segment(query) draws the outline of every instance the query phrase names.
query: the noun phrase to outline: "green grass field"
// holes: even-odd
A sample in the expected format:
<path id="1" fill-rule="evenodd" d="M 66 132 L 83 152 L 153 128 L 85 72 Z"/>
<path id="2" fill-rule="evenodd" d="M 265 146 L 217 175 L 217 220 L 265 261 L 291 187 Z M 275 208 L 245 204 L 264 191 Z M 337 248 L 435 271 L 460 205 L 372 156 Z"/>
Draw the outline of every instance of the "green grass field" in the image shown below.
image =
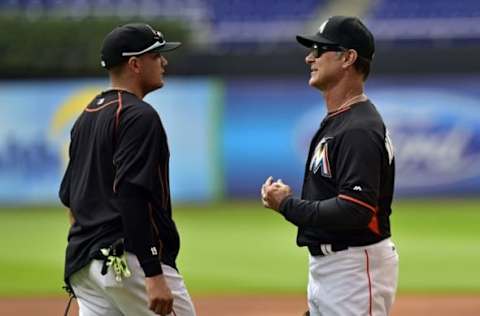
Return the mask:
<path id="1" fill-rule="evenodd" d="M 174 208 L 175 217 L 182 239 L 182 247 L 178 263 L 192 294 L 222 293 L 304 293 L 307 280 L 307 252 L 295 246 L 295 228 L 272 211 L 263 208 L 256 202 L 233 202 L 206 206 L 178 206 Z M 480 200 L 411 200 L 396 202 L 392 218 L 393 234 L 400 256 L 400 293 L 480 293 Z M 37 295 L 54 295 L 61 294 L 64 248 L 66 244 L 67 218 L 65 211 L 58 207 L 37 207 L 7 208 L 0 208 L 0 296 Z"/>

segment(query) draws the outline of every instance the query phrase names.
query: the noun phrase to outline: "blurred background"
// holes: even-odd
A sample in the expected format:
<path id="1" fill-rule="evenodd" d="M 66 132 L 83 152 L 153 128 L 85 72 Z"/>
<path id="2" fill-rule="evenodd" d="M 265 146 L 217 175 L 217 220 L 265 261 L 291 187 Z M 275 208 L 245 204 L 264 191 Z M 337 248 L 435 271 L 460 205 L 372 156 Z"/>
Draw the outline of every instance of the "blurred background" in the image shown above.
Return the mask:
<path id="1" fill-rule="evenodd" d="M 269 175 L 281 178 L 299 193 L 309 141 L 325 114 L 322 95 L 308 86 L 309 69 L 304 62 L 307 51 L 295 42 L 295 35 L 301 33 L 314 34 L 324 20 L 332 15 L 355 15 L 361 17 L 376 38 L 376 52 L 366 92 L 383 116 L 393 140 L 397 162 L 396 197 L 392 219 L 393 233 L 401 254 L 400 294 L 435 293 L 473 294 L 476 311 L 480 313 L 480 198 L 480 2 L 473 0 L 454 1 L 444 0 L 306 0 L 300 1 L 253 0 L 0 0 L 0 269 L 11 272 L 0 275 L 0 297 L 61 295 L 63 252 L 66 244 L 67 218 L 57 199 L 58 186 L 66 164 L 70 128 L 89 101 L 100 91 L 108 88 L 107 74 L 100 66 L 99 53 L 103 37 L 115 26 L 130 22 L 147 22 L 162 32 L 168 40 L 184 42 L 183 48 L 166 55 L 168 62 L 166 86 L 145 98 L 158 110 L 168 133 L 171 150 L 171 183 L 176 219 L 183 241 L 179 265 L 194 296 L 225 294 L 304 294 L 307 277 L 306 251 L 295 247 L 295 229 L 276 214 L 262 208 L 258 200 L 260 186 Z"/>

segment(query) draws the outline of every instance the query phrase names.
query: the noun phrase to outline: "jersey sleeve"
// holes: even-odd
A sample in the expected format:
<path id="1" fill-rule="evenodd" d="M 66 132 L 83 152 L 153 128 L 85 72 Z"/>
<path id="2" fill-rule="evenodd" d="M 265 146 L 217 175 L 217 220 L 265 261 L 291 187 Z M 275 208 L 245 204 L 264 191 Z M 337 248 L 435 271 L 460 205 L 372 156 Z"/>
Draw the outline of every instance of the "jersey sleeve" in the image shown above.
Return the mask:
<path id="1" fill-rule="evenodd" d="M 133 113 L 126 113 L 124 118 L 121 119 L 117 136 L 117 142 L 113 158 L 115 170 L 114 190 L 115 192 L 122 183 L 128 183 L 139 187 L 151 193 L 158 179 L 158 169 L 160 162 L 160 157 L 162 150 L 166 150 L 162 146 L 164 142 L 164 133 L 157 113 L 152 109 L 150 110 L 144 110 Z"/>
<path id="2" fill-rule="evenodd" d="M 158 179 L 158 168 L 162 149 L 162 134 L 163 130 L 157 114 L 152 110 L 145 110 L 134 113 L 128 113 L 120 120 L 119 129 L 117 133 L 117 142 L 114 154 L 114 165 L 116 170 L 114 186 L 118 204 L 118 208 L 121 214 L 127 244 L 130 245 L 131 250 L 137 257 L 141 266 L 147 277 L 162 273 L 159 255 L 160 251 L 159 238 L 156 234 L 153 227 L 153 220 L 150 213 L 150 203 L 153 187 Z"/>
<path id="3" fill-rule="evenodd" d="M 59 191 L 59 196 L 60 200 L 64 206 L 69 207 L 70 207 L 70 163 L 69 163 L 62 179 Z"/>
<path id="4" fill-rule="evenodd" d="M 338 196 L 322 201 L 303 200 L 290 197 L 281 202 L 280 211 L 287 220 L 298 226 L 307 226 L 312 225 L 328 229 L 349 229 L 362 228 L 368 226 L 373 232 L 378 233 L 376 214 L 382 164 L 382 152 L 376 139 L 375 135 L 366 130 L 352 130 L 343 135 L 339 140 L 338 147 L 334 152 L 335 170 L 334 175 L 338 188 Z"/>
<path id="5" fill-rule="evenodd" d="M 361 129 L 355 129 L 347 132 L 342 136 L 336 156 L 336 179 L 338 186 L 339 198 L 361 205 L 374 211 L 377 206 L 382 167 L 382 144 L 379 136 L 372 131 Z"/>

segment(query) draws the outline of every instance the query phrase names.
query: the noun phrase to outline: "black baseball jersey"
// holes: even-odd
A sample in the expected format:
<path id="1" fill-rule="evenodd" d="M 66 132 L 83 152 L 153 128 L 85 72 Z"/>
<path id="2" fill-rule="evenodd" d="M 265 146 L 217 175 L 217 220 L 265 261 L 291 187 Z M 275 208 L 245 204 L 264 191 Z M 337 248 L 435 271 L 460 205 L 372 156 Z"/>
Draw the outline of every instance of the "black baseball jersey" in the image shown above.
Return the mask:
<path id="1" fill-rule="evenodd" d="M 298 226 L 297 245 L 308 246 L 312 255 L 321 243 L 336 246 L 362 246 L 377 242 L 390 236 L 390 225 L 389 218 L 394 188 L 394 163 L 393 150 L 386 128 L 380 115 L 372 103 L 368 99 L 327 115 L 312 140 L 306 165 L 301 199 L 290 197 L 281 202 L 280 211 L 286 219 Z"/>
<path id="2" fill-rule="evenodd" d="M 175 268 L 175 263 L 179 248 L 179 236 L 172 218 L 169 185 L 169 149 L 165 132 L 158 114 L 155 109 L 129 92 L 118 90 L 109 90 L 95 97 L 76 121 L 71 131 L 71 141 L 69 151 L 70 159 L 60 189 L 60 198 L 63 204 L 70 208 L 75 220 L 69 232 L 66 254 L 65 277 L 67 282 L 70 275 L 84 266 L 97 254 L 100 248 L 107 247 L 117 240 L 124 238 L 126 250 L 136 254 L 147 277 L 162 273 L 160 261 Z"/>

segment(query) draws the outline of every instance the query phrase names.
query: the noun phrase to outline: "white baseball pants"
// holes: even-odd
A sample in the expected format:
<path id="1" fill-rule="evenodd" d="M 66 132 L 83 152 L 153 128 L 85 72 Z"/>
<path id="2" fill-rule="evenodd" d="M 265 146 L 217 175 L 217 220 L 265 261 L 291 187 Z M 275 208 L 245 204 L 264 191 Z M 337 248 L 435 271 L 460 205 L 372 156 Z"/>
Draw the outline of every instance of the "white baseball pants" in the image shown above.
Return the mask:
<path id="1" fill-rule="evenodd" d="M 125 278 L 120 282 L 116 282 L 114 273 L 110 267 L 106 275 L 101 275 L 101 271 L 103 263 L 103 260 L 93 260 L 85 267 L 71 276 L 70 282 L 76 295 L 79 306 L 79 316 L 124 316 L 122 315 L 150 316 L 157 315 L 148 308 L 148 301 L 145 286 L 145 276 L 136 256 L 128 252 L 126 255 L 128 265 L 132 274 L 129 278 Z M 182 277 L 176 270 L 169 266 L 162 264 L 163 274 L 170 289 L 174 297 L 173 308 L 174 313 L 169 314 L 172 316 L 195 316 L 195 311 L 189 294 L 186 288 Z"/>
<path id="2" fill-rule="evenodd" d="M 337 252 L 324 256 L 310 256 L 309 268 L 308 303 L 311 316 L 385 316 L 389 314 L 395 297 L 398 275 L 398 255 L 394 245 L 389 238 L 378 243 L 362 247 L 350 247 L 346 250 Z"/>

